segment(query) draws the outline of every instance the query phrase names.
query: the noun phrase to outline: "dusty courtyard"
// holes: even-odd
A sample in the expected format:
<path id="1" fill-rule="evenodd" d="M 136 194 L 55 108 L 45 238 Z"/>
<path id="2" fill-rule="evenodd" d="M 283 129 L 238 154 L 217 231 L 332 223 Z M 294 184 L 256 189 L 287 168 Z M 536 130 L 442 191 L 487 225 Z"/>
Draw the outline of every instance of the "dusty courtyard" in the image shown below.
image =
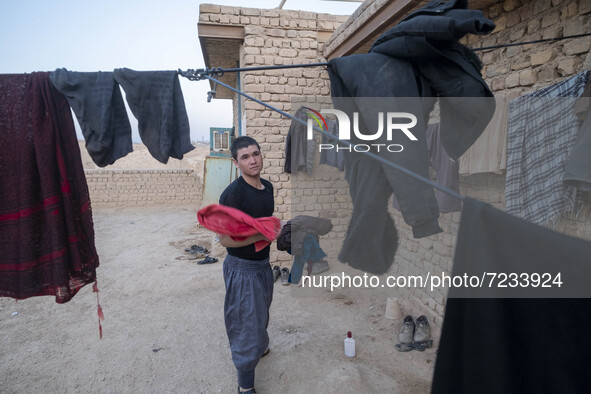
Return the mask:
<path id="1" fill-rule="evenodd" d="M 213 253 L 221 262 L 200 266 L 185 257 L 184 248 L 196 243 L 211 248 L 212 237 L 209 231 L 199 227 L 194 210 L 186 208 L 124 208 L 94 210 L 96 242 L 101 264 L 97 271 L 100 302 L 104 312 L 103 339 L 99 339 L 95 295 L 87 285 L 67 304 L 57 305 L 52 297 L 40 297 L 17 301 L 0 297 L 0 393 L 19 393 L 82 392 L 89 393 L 232 393 L 236 391 L 236 379 L 224 326 L 222 312 L 224 293 L 222 270 L 223 248 L 214 247 Z M 269 328 L 271 353 L 259 363 L 256 372 L 256 388 L 259 393 L 429 393 L 437 346 L 422 353 L 415 351 L 401 353 L 394 349 L 400 321 L 385 319 L 385 299 L 352 299 L 326 291 L 322 297 L 304 298 L 292 296 L 291 286 L 283 286 L 276 281 Z M 356 339 L 357 356 L 350 360 L 343 354 L 343 339 L 349 329 Z M 404 313 L 414 312 L 403 308 Z"/>

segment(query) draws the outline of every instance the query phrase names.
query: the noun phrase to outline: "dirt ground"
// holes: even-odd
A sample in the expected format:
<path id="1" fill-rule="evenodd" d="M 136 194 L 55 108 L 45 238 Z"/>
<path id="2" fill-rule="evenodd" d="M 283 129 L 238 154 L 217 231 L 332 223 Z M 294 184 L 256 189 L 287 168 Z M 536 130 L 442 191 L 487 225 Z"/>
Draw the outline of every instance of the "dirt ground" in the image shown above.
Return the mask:
<path id="1" fill-rule="evenodd" d="M 17 393 L 84 392 L 91 393 L 232 393 L 236 391 L 236 378 L 224 327 L 222 310 L 224 294 L 222 271 L 223 248 L 218 245 L 212 252 L 221 262 L 200 266 L 185 257 L 184 248 L 196 243 L 211 248 L 212 234 L 197 225 L 195 210 L 179 208 L 126 208 L 94 210 L 97 249 L 100 257 L 100 266 L 97 270 L 100 300 L 104 312 L 103 339 L 99 339 L 95 295 L 87 285 L 69 303 L 58 305 L 52 297 L 39 297 L 18 301 L 0 297 L 0 393 Z M 351 299 L 325 291 L 325 296 L 316 298 L 293 297 L 290 287 L 276 281 L 269 329 L 271 354 L 260 361 L 256 371 L 256 388 L 259 393 L 429 393 L 437 346 L 422 352 L 399 353 L 394 347 L 400 321 L 384 318 L 385 299 Z M 352 331 L 356 340 L 357 357 L 350 359 L 344 357 L 343 340 L 348 330 Z"/>

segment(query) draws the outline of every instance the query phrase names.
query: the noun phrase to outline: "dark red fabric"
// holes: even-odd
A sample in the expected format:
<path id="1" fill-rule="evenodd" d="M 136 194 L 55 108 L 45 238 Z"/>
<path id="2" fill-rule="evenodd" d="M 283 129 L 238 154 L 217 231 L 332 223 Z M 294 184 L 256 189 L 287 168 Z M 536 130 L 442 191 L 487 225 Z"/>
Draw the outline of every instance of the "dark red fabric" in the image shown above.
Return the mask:
<path id="1" fill-rule="evenodd" d="M 263 234 L 266 238 L 272 240 L 276 239 L 280 231 L 280 220 L 272 216 L 268 217 L 254 218 L 239 210 L 234 208 L 217 204 L 213 204 L 203 208 L 197 212 L 198 222 L 206 228 L 219 234 L 228 235 L 237 242 L 259 233 Z M 271 243 L 267 241 L 257 241 L 255 244 L 255 251 L 257 252 L 263 249 Z"/>
<path id="2" fill-rule="evenodd" d="M 0 75 L 0 295 L 22 299 L 34 296 L 54 295 L 58 303 L 66 303 L 86 284 L 94 282 L 99 261 L 95 247 L 93 224 L 88 189 L 69 105 L 64 96 L 55 89 L 49 80 L 49 73 L 41 73 Z"/>

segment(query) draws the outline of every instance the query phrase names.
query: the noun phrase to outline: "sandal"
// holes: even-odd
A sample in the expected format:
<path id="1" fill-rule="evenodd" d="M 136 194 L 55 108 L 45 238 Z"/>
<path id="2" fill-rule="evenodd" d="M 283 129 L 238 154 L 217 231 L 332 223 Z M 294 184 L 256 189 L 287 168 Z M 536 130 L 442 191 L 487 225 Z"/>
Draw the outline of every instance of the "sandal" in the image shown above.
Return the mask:
<path id="1" fill-rule="evenodd" d="M 206 256 L 206 255 L 204 252 L 195 250 L 191 250 L 189 253 L 188 259 L 194 260 L 192 259 L 202 258 Z"/>
<path id="2" fill-rule="evenodd" d="M 186 247 L 185 252 L 194 254 L 197 253 L 201 253 L 205 255 L 210 253 L 210 251 L 203 247 L 198 245 L 193 245 L 189 248 L 187 248 Z"/>
<path id="3" fill-rule="evenodd" d="M 198 263 L 196 264 L 209 264 L 217 262 L 219 260 L 216 258 L 214 258 L 210 256 L 208 256 L 204 259 L 196 262 Z"/>

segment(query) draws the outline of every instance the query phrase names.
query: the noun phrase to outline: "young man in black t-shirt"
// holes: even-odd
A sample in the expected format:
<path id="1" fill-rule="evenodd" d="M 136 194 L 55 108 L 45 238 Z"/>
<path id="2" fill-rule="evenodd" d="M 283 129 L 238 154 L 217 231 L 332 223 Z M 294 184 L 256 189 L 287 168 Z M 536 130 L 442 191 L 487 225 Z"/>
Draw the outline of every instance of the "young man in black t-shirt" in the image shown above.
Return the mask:
<path id="1" fill-rule="evenodd" d="M 260 358 L 268 353 L 269 338 L 267 332 L 269 317 L 269 308 L 272 301 L 274 277 L 269 262 L 270 245 L 256 253 L 254 243 L 261 240 L 268 240 L 260 233 L 241 241 L 236 241 L 226 235 L 218 235 L 220 244 L 227 248 L 228 254 L 224 261 L 223 272 L 226 289 L 224 308 L 224 318 L 234 364 L 237 370 L 238 380 L 238 391 L 244 393 L 255 393 L 254 386 L 255 368 Z M 272 216 L 274 209 L 273 187 L 270 182 L 260 177 L 263 166 L 263 161 L 259 144 L 253 138 L 244 136 L 236 139 L 230 147 L 234 163 L 241 172 L 241 176 L 231 183 L 220 196 L 219 204 L 239 209 L 254 218 Z"/>

